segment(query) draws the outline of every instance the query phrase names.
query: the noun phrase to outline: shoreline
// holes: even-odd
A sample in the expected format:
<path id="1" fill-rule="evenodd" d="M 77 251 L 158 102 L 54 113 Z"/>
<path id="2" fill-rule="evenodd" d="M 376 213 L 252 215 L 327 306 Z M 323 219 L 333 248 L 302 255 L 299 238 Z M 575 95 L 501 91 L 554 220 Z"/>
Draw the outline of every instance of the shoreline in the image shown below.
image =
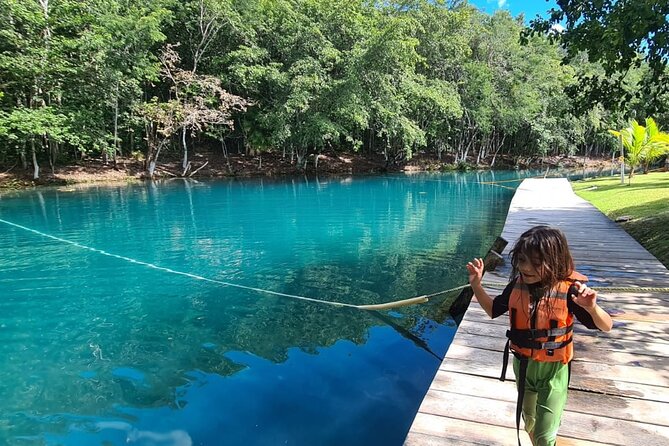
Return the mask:
<path id="1" fill-rule="evenodd" d="M 510 159 L 503 159 L 497 166 L 481 165 L 457 165 L 428 156 L 417 156 L 406 162 L 394 164 L 387 163 L 382 157 L 367 157 L 359 154 L 343 153 L 331 155 L 319 155 L 317 167 L 312 158 L 305 169 L 300 169 L 279 154 L 265 153 L 257 156 L 232 155 L 227 162 L 222 156 L 197 154 L 192 161 L 193 165 L 192 171 L 205 166 L 194 174 L 182 176 L 181 160 L 173 159 L 166 160 L 158 166 L 154 180 L 177 179 L 211 180 L 222 179 L 279 178 L 357 176 L 399 173 L 505 170 L 548 169 L 567 169 L 576 171 L 583 168 L 583 157 L 549 157 L 515 165 L 509 163 Z M 37 180 L 32 180 L 32 170 L 13 167 L 0 173 L 0 190 L 23 190 L 35 188 L 92 185 L 112 185 L 143 182 L 148 180 L 144 174 L 143 162 L 129 158 L 119 158 L 115 169 L 112 162 L 105 163 L 100 159 L 91 159 L 75 164 L 57 166 L 53 172 L 43 169 L 43 175 Z M 598 169 L 603 171 L 612 167 L 611 159 L 588 158 L 584 167 L 589 170 Z"/>

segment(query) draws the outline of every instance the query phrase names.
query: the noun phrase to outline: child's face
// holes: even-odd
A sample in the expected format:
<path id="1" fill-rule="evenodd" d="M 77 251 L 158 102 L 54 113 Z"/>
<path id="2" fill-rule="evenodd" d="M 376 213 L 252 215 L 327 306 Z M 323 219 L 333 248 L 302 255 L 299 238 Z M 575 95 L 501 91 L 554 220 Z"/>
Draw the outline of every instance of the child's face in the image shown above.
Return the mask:
<path id="1" fill-rule="evenodd" d="M 537 256 L 533 256 L 529 257 L 524 254 L 518 254 L 518 263 L 517 267 L 519 272 L 520 272 L 524 283 L 532 284 L 540 282 L 542 278 L 541 269 L 542 271 L 542 264 L 541 259 Z"/>

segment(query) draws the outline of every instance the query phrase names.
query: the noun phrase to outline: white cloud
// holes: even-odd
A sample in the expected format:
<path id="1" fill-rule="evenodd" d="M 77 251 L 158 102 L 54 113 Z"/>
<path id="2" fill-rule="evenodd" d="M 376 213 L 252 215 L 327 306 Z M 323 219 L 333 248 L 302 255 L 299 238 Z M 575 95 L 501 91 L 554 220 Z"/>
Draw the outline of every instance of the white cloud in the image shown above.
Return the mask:
<path id="1" fill-rule="evenodd" d="M 551 31 L 557 32 L 559 34 L 563 32 L 564 32 L 565 28 L 561 25 L 557 23 L 556 23 L 551 26 Z"/>
<path id="2" fill-rule="evenodd" d="M 507 2 L 507 0 L 498 0 L 497 3 L 498 8 L 504 8 L 506 6 Z"/>

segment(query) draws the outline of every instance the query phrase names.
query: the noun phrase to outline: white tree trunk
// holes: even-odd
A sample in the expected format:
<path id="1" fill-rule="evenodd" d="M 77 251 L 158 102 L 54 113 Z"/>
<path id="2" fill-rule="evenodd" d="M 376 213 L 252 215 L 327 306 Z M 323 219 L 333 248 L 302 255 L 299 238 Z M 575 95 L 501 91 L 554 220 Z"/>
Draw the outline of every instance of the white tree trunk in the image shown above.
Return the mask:
<path id="1" fill-rule="evenodd" d="M 26 170 L 28 166 L 26 157 L 25 150 L 24 148 L 21 148 L 19 155 L 20 155 L 20 159 L 22 166 L 23 169 Z"/>
<path id="2" fill-rule="evenodd" d="M 39 178 L 39 167 L 36 156 L 35 144 L 34 139 L 31 139 L 31 145 L 32 159 L 34 171 L 33 174 L 33 179 L 35 180 Z"/>
<path id="3" fill-rule="evenodd" d="M 116 92 L 114 110 L 114 152 L 113 159 L 114 167 L 117 167 L 117 153 L 119 152 L 118 129 L 118 113 L 119 109 L 118 104 L 118 97 L 119 93 L 118 88 L 118 81 L 116 87 Z"/>
<path id="4" fill-rule="evenodd" d="M 186 141 L 186 128 L 184 125 L 183 129 L 182 134 L 183 156 L 182 167 L 185 171 L 188 165 L 188 151 Z"/>

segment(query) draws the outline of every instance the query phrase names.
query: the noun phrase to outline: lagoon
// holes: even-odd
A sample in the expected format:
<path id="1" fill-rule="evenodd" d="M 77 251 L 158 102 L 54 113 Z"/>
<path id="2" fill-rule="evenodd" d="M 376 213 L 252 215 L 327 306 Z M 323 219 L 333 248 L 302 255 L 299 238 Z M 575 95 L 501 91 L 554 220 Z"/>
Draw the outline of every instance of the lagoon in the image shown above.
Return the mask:
<path id="1" fill-rule="evenodd" d="M 447 310 L 456 293 L 436 297 L 430 303 L 377 313 L 307 301 L 219 284 L 214 281 L 327 301 L 358 304 L 387 302 L 445 290 L 466 283 L 465 262 L 484 253 L 502 229 L 516 182 L 483 183 L 525 177 L 523 172 L 474 172 L 331 178 L 224 180 L 206 182 L 172 181 L 101 187 L 45 189 L 2 194 L 0 198 L 0 218 L 19 227 L 0 222 L 0 444 L 95 445 L 99 444 L 168 445 L 266 444 L 329 445 L 401 444 L 457 327 Z"/>

